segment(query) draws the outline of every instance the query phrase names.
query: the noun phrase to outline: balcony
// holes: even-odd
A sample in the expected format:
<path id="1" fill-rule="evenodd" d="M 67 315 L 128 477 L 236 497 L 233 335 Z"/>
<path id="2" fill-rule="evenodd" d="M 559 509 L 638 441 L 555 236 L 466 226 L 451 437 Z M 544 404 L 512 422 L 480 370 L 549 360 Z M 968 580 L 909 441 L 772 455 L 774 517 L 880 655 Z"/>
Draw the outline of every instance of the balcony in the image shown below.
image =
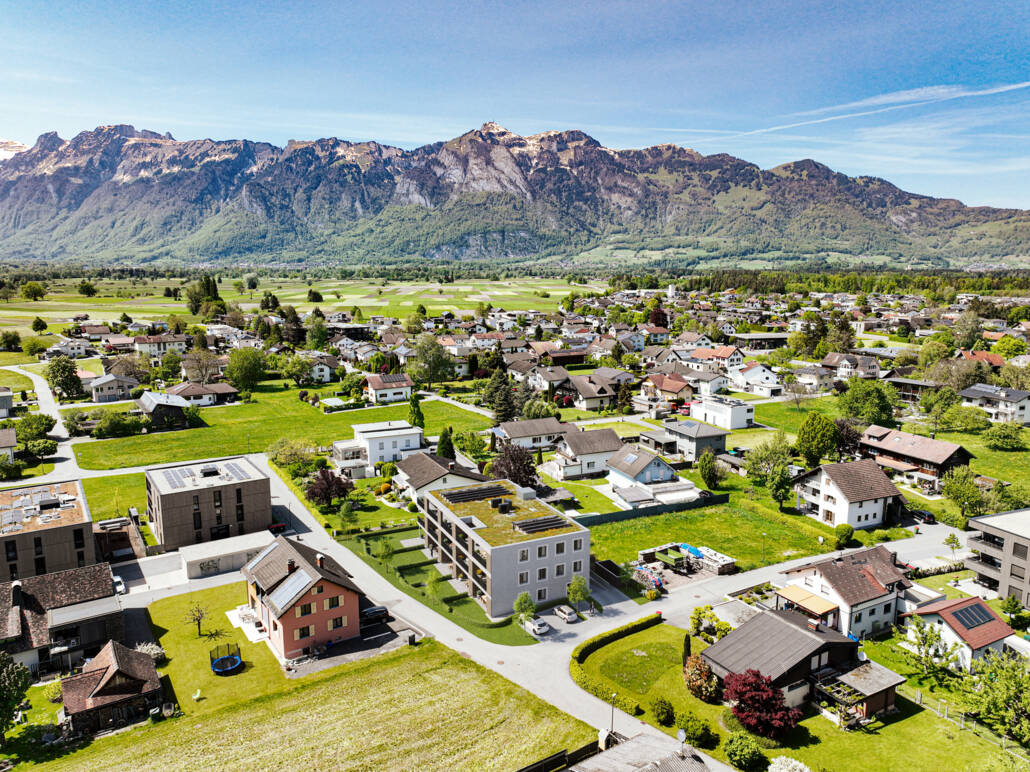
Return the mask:
<path id="1" fill-rule="evenodd" d="M 978 574 L 1000 579 L 1001 575 L 1001 565 L 993 562 L 988 562 L 981 556 L 974 556 L 965 559 L 964 564 L 967 569 L 972 570 Z"/>
<path id="2" fill-rule="evenodd" d="M 1004 542 L 1001 540 L 986 538 L 983 535 L 979 536 L 970 536 L 967 540 L 967 545 L 969 549 L 976 550 L 983 553 L 1000 558 L 1004 555 Z"/>

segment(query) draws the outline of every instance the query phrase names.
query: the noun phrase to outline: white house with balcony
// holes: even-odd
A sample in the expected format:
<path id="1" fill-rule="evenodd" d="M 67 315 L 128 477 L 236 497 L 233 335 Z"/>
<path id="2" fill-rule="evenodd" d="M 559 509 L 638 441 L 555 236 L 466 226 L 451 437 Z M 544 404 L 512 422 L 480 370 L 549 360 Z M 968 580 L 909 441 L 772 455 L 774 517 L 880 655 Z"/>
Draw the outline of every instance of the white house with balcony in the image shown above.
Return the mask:
<path id="1" fill-rule="evenodd" d="M 992 422 L 1011 422 L 1023 425 L 1030 422 L 1030 392 L 983 383 L 978 383 L 959 392 L 963 406 L 974 407 L 984 410 Z"/>
<path id="2" fill-rule="evenodd" d="M 374 475 L 376 463 L 396 462 L 412 454 L 420 452 L 426 448 L 422 427 L 413 426 L 406 421 L 385 421 L 353 425 L 354 437 L 349 440 L 333 442 L 332 457 L 342 472 L 353 478 L 360 478 Z"/>
<path id="3" fill-rule="evenodd" d="M 888 517 L 899 504 L 902 495 L 873 459 L 863 459 L 855 462 L 825 464 L 802 473 L 793 479 L 797 508 L 804 514 L 833 527 L 846 524 L 857 530 L 883 527 Z"/>

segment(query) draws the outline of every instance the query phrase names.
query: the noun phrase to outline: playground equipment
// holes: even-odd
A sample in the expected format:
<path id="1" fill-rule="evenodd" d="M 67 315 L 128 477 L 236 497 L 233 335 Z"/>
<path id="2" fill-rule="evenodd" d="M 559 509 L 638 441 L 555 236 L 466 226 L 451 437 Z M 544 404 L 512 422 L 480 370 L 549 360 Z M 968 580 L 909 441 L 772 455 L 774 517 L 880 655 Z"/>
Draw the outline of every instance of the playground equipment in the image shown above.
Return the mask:
<path id="1" fill-rule="evenodd" d="M 243 663 L 241 658 L 239 645 L 236 643 L 230 643 L 217 646 L 209 652 L 211 671 L 217 675 L 230 675 L 236 672 L 241 668 Z"/>

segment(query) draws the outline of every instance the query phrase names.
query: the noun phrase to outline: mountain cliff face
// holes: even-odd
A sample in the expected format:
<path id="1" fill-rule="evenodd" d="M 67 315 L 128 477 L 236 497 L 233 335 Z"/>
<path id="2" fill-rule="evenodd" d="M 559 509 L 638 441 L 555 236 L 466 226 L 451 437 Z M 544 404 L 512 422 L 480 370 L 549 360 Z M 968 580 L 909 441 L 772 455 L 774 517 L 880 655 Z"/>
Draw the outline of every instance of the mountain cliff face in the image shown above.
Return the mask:
<path id="1" fill-rule="evenodd" d="M 938 261 L 1026 257 L 1030 243 L 1030 212 L 966 207 L 959 202 L 909 194 L 881 179 L 846 176 L 808 159 L 767 170 L 724 154 L 708 156 L 669 144 L 637 150 L 609 150 L 581 131 L 548 132 L 524 138 L 490 122 L 455 139 L 408 151 L 372 142 L 354 143 L 332 138 L 290 143 L 284 148 L 251 141 L 185 141 L 128 126 L 105 126 L 65 141 L 53 133 L 43 134 L 32 148 L 0 144 L 0 259 L 110 259 L 386 261 L 449 258 L 555 259 L 608 243 L 675 249 L 714 243 L 742 247 L 744 253 L 884 255 Z"/>

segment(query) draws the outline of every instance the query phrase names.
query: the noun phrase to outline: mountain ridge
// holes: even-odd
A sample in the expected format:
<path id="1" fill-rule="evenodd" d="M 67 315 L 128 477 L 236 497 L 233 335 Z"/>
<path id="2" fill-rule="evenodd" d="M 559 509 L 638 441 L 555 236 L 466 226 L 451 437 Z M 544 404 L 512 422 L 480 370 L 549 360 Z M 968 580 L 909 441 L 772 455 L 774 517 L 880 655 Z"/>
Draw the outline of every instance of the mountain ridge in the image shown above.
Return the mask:
<path id="1" fill-rule="evenodd" d="M 726 253 L 812 255 L 833 253 L 860 259 L 873 255 L 936 263 L 1021 259 L 1030 254 L 1030 211 L 965 206 L 959 201 L 909 193 L 878 177 L 844 175 L 814 160 L 802 159 L 766 169 L 724 153 L 709 155 L 668 143 L 639 149 L 611 149 L 576 128 L 521 136 L 491 121 L 450 140 L 407 150 L 373 141 L 355 142 L 333 138 L 289 141 L 285 147 L 248 140 L 176 140 L 169 134 L 114 123 L 64 139 L 52 132 L 0 162 L 0 259 L 214 260 L 378 262 L 453 259 L 560 260 L 614 241 L 650 251 L 659 245 L 674 257 L 718 246 Z"/>

